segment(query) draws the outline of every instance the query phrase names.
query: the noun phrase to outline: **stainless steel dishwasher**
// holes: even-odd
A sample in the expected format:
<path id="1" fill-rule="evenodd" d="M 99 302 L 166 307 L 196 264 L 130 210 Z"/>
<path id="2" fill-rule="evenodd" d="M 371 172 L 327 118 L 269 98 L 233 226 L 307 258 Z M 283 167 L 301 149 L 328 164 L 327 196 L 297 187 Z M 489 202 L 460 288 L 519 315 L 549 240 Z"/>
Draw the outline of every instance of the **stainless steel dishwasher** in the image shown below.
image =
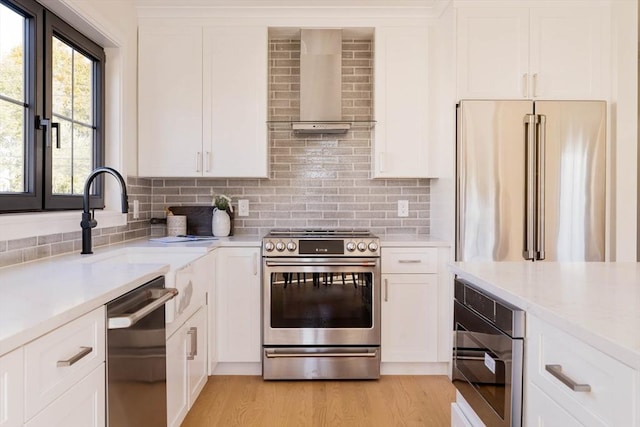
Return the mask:
<path id="1" fill-rule="evenodd" d="M 158 277 L 107 304 L 107 422 L 110 427 L 166 426 L 166 347 L 165 324 L 165 303 L 177 295 L 178 291 L 172 288 L 165 288 L 165 277 Z"/>

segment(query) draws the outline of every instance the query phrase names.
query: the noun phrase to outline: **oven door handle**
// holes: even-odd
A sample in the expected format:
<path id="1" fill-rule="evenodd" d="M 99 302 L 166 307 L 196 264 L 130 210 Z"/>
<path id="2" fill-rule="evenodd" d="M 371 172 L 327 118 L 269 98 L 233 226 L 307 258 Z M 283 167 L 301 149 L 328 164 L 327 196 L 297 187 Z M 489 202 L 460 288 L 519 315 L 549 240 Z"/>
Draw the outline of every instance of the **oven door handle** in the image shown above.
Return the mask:
<path id="1" fill-rule="evenodd" d="M 350 262 L 346 261 L 326 262 L 310 263 L 306 261 L 305 262 L 287 261 L 266 261 L 266 267 L 275 267 L 279 266 L 286 267 L 295 267 L 306 266 L 321 267 L 325 266 L 338 267 L 352 267 L 356 266 L 367 267 L 374 267 L 377 265 L 377 261 L 364 261 Z"/>
<path id="2" fill-rule="evenodd" d="M 297 352 L 280 353 L 271 351 L 265 351 L 265 356 L 268 358 L 284 358 L 307 357 L 328 357 L 332 358 L 343 357 L 352 357 L 375 358 L 377 355 L 377 349 L 372 352 L 338 352 L 326 353 L 318 352 L 320 353 Z"/>

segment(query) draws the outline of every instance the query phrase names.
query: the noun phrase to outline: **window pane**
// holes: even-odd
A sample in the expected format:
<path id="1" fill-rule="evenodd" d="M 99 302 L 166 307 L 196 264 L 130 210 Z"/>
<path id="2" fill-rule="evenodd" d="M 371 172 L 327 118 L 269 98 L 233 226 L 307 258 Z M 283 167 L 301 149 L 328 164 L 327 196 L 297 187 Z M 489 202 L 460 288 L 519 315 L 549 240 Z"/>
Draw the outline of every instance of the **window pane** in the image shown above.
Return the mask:
<path id="1" fill-rule="evenodd" d="M 82 194 L 84 181 L 93 167 L 93 145 L 94 139 L 93 116 L 93 60 L 88 57 L 54 36 L 52 46 L 53 69 L 52 74 L 53 110 L 54 122 L 59 122 L 60 142 L 60 148 L 52 147 L 52 193 L 59 195 Z"/>
<path id="2" fill-rule="evenodd" d="M 25 31 L 25 19 L 20 15 L 0 3 L 0 95 L 16 101 L 24 102 L 25 97 L 24 85 L 25 77 L 24 59 L 25 53 L 24 33 Z"/>
<path id="3" fill-rule="evenodd" d="M 92 103 L 92 89 L 93 85 L 92 78 L 93 75 L 92 70 L 93 62 L 89 59 L 76 51 L 74 55 L 74 66 L 73 71 L 74 75 L 73 90 L 74 98 L 73 102 L 74 116 L 74 120 L 87 124 L 93 124 Z"/>
<path id="4" fill-rule="evenodd" d="M 0 193 L 22 193 L 27 191 L 25 181 L 26 171 L 25 146 L 25 116 L 26 112 L 25 89 L 25 43 L 24 39 L 26 20 L 20 15 L 0 3 Z"/>
<path id="5" fill-rule="evenodd" d="M 82 125 L 76 124 L 74 127 L 73 139 L 74 137 L 73 166 L 73 194 L 82 194 L 85 181 L 92 169 L 93 159 L 93 129 Z"/>
<path id="6" fill-rule="evenodd" d="M 73 75 L 73 51 L 71 47 L 54 37 L 52 49 L 52 61 L 53 65 L 52 74 L 52 102 L 53 114 L 62 116 L 71 119 L 72 115 L 73 89 L 72 91 Z"/>

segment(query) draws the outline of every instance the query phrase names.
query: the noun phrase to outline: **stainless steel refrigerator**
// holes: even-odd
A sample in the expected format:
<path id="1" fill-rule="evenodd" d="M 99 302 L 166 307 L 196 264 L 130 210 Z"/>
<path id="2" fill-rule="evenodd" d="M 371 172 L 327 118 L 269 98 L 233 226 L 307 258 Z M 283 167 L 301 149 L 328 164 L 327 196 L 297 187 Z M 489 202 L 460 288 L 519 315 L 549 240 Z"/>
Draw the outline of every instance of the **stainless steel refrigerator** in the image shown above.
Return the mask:
<path id="1" fill-rule="evenodd" d="M 457 106 L 457 193 L 456 260 L 461 261 L 510 261 L 533 260 L 560 261 L 603 261 L 605 256 L 605 165 L 606 103 L 602 101 L 512 101 L 462 100 Z"/>

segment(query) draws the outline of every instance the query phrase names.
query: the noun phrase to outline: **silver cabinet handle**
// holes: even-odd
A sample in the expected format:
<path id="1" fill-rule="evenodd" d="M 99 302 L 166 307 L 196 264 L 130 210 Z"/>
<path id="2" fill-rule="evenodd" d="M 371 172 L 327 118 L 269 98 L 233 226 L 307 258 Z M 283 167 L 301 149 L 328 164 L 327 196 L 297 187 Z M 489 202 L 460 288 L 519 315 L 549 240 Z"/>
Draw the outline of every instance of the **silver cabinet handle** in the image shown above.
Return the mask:
<path id="1" fill-rule="evenodd" d="M 209 172 L 211 168 L 211 152 L 209 151 L 205 151 L 204 159 L 205 161 L 205 172 Z"/>
<path id="2" fill-rule="evenodd" d="M 379 155 L 379 170 L 381 173 L 385 171 L 385 153 L 383 152 L 382 151 Z"/>
<path id="3" fill-rule="evenodd" d="M 178 294 L 178 290 L 174 288 L 167 288 L 163 289 L 158 289 L 160 295 L 150 303 L 144 306 L 132 314 L 112 317 L 108 318 L 108 329 L 118 329 L 127 328 L 133 325 L 146 316 L 160 307 L 173 298 Z"/>
<path id="4" fill-rule="evenodd" d="M 202 154 L 199 150 L 196 154 L 196 172 L 200 172 L 201 170 L 202 158 Z"/>
<path id="5" fill-rule="evenodd" d="M 80 347 L 80 351 L 76 354 L 70 358 L 65 360 L 57 361 L 57 367 L 64 367 L 71 366 L 83 358 L 88 355 L 93 351 L 93 347 L 88 347 L 82 346 L 84 347 Z"/>
<path id="6" fill-rule="evenodd" d="M 385 294 L 384 301 L 387 302 L 388 302 L 388 279 L 384 279 L 385 287 Z"/>
<path id="7" fill-rule="evenodd" d="M 545 370 L 565 385 L 572 390 L 576 392 L 591 392 L 591 387 L 587 384 L 579 384 L 569 377 L 562 372 L 562 366 L 554 364 L 545 364 Z"/>
<path id="8" fill-rule="evenodd" d="M 523 98 L 527 98 L 528 94 L 528 75 L 526 72 L 522 77 L 522 92 Z"/>
<path id="9" fill-rule="evenodd" d="M 187 360 L 194 360 L 198 353 L 197 336 L 197 327 L 191 327 L 187 332 L 187 333 L 190 337 L 190 350 L 188 354 L 187 355 Z"/>
<path id="10" fill-rule="evenodd" d="M 538 73 L 534 73 L 533 76 L 533 81 L 532 86 L 533 92 L 533 97 L 537 97 L 538 75 Z"/>
<path id="11" fill-rule="evenodd" d="M 254 253 L 253 256 L 253 275 L 256 276 L 257 276 L 258 272 L 258 257 L 257 253 Z"/>
<path id="12" fill-rule="evenodd" d="M 406 260 L 402 259 L 398 261 L 398 262 L 402 264 L 410 264 L 421 263 L 422 261 L 423 260 L 415 259 L 408 259 Z"/>

